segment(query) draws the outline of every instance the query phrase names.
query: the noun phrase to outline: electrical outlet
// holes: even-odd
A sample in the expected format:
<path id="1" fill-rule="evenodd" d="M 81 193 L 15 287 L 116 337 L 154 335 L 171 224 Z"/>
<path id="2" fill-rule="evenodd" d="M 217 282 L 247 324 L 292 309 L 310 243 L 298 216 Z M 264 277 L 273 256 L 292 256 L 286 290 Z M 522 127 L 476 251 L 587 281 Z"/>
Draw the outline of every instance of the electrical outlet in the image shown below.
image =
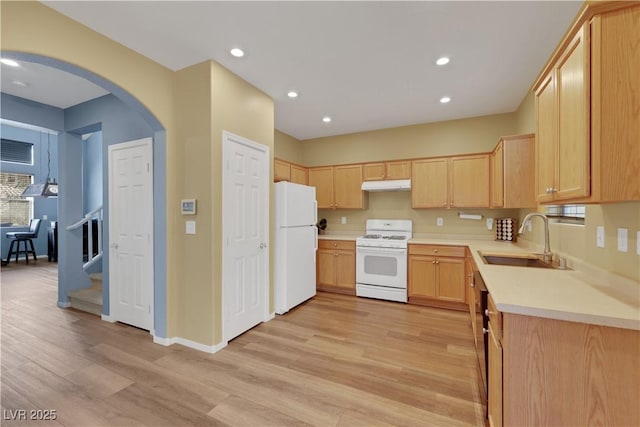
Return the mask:
<path id="1" fill-rule="evenodd" d="M 347 224 L 347 218 L 346 216 L 342 216 L 341 219 L 341 224 Z"/>
<path id="2" fill-rule="evenodd" d="M 597 247 L 604 248 L 605 246 L 605 237 L 604 226 L 597 226 L 596 231 L 596 243 Z"/>
<path id="3" fill-rule="evenodd" d="M 195 235 L 196 233 L 196 222 L 194 221 L 186 221 L 186 231 L 185 229 L 186 234 L 191 234 Z"/>
<path id="4" fill-rule="evenodd" d="M 42 217 L 43 220 L 47 220 L 48 219 L 48 215 L 46 214 L 45 213 Z"/>
<path id="5" fill-rule="evenodd" d="M 637 231 L 637 236 L 636 240 L 637 248 L 637 255 L 640 255 L 640 231 Z"/>
<path id="6" fill-rule="evenodd" d="M 493 226 L 493 218 L 487 218 L 486 223 L 486 225 L 488 230 L 492 230 Z"/>
<path id="7" fill-rule="evenodd" d="M 617 231 L 617 235 L 618 239 L 617 246 L 618 251 L 623 252 L 628 252 L 628 229 L 624 228 L 618 228 Z"/>
<path id="8" fill-rule="evenodd" d="M 443 225 L 443 218 L 441 217 L 437 217 L 436 223 L 438 227 L 444 226 Z"/>

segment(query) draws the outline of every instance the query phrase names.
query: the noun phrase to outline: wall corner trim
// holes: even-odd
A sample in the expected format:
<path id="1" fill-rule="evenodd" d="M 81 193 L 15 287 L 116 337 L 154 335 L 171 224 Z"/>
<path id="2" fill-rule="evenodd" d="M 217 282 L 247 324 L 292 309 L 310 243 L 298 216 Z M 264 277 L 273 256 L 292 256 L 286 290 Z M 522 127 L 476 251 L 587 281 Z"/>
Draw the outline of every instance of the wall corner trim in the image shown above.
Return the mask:
<path id="1" fill-rule="evenodd" d="M 153 342 L 165 346 L 169 346 L 175 344 L 179 344 L 196 350 L 201 351 L 208 353 L 215 353 L 227 346 L 227 342 L 222 342 L 218 344 L 212 345 L 206 345 L 193 341 L 180 337 L 172 337 L 170 338 L 160 337 L 153 334 Z"/>
<path id="2" fill-rule="evenodd" d="M 101 318 L 102 320 L 107 322 L 114 323 L 116 322 L 116 319 L 109 315 L 103 314 L 102 313 Z"/>

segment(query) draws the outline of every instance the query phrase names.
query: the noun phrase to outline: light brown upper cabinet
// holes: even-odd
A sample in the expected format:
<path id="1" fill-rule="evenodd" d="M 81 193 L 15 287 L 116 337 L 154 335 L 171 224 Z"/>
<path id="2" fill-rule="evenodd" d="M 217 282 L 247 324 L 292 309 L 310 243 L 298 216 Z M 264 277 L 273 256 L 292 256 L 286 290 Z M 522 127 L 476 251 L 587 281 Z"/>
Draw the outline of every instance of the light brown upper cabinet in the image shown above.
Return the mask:
<path id="1" fill-rule="evenodd" d="M 423 159 L 412 161 L 412 208 L 475 207 L 489 207 L 489 176 L 490 172 L 489 159 L 489 153 L 476 155 Z"/>
<path id="2" fill-rule="evenodd" d="M 276 158 L 274 161 L 274 182 L 285 181 L 306 185 L 308 184 L 307 169 L 305 167 Z"/>
<path id="3" fill-rule="evenodd" d="M 291 182 L 306 185 L 308 184 L 308 172 L 307 168 L 294 164 L 290 164 L 290 170 Z"/>
<path id="4" fill-rule="evenodd" d="M 536 207 L 535 194 L 535 167 L 534 155 L 535 151 L 534 134 L 528 134 L 502 137 L 490 155 L 491 163 L 491 208 L 521 208 Z"/>
<path id="5" fill-rule="evenodd" d="M 363 178 L 365 181 L 376 180 L 385 180 L 408 179 L 411 177 L 411 163 L 408 159 L 403 161 L 396 161 L 372 163 L 365 163 L 363 166 Z"/>
<path id="6" fill-rule="evenodd" d="M 479 154 L 479 155 L 460 157 L 454 157 L 450 159 L 451 176 L 450 179 L 450 207 L 465 207 L 469 208 L 482 207 L 489 207 L 489 177 L 490 173 L 489 158 L 489 154 Z"/>
<path id="7" fill-rule="evenodd" d="M 310 186 L 316 187 L 316 197 L 318 204 L 318 208 L 341 209 L 361 209 L 365 208 L 365 197 L 361 188 L 363 179 L 362 164 L 356 165 L 332 166 L 325 167 L 309 168 L 308 173 L 308 181 Z"/>
<path id="8" fill-rule="evenodd" d="M 274 159 L 274 182 L 285 181 L 290 181 L 291 177 L 290 170 L 290 163 L 279 159 Z"/>
<path id="9" fill-rule="evenodd" d="M 640 200 L 640 181 L 637 176 L 640 165 L 640 115 L 637 107 L 640 103 L 640 7 L 637 2 L 586 3 L 576 21 L 560 44 L 534 84 L 537 122 L 536 159 L 536 199 L 542 203 L 555 203 L 563 201 L 594 203 Z"/>
<path id="10" fill-rule="evenodd" d="M 588 103 L 589 99 L 589 52 L 587 36 L 589 26 L 583 26 L 573 38 L 554 67 L 548 74 L 542 86 L 536 90 L 538 134 L 537 164 L 539 169 L 536 190 L 538 202 L 547 202 L 557 200 L 568 200 L 590 195 L 589 158 L 589 137 L 588 133 L 589 115 Z"/>

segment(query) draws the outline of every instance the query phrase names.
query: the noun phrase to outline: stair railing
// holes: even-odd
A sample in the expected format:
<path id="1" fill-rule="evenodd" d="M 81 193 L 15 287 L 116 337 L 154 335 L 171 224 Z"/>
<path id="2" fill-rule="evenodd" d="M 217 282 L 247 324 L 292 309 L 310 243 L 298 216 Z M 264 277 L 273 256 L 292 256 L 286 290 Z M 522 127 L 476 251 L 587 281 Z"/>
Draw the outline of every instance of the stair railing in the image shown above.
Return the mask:
<path id="1" fill-rule="evenodd" d="M 102 244 L 102 229 L 103 209 L 102 205 L 89 212 L 80 220 L 66 228 L 66 230 L 71 231 L 79 228 L 86 224 L 87 224 L 87 261 L 83 263 L 83 269 L 87 270 L 87 269 L 101 260 L 103 255 Z M 93 219 L 97 219 L 98 226 L 97 227 L 97 252 L 94 256 L 93 245 Z"/>

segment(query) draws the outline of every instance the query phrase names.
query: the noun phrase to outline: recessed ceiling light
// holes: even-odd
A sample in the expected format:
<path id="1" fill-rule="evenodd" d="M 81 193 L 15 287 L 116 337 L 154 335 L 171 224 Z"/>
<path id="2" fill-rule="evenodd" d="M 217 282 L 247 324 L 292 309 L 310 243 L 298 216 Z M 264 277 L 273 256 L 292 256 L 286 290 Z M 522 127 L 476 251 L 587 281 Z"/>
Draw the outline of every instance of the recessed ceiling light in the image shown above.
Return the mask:
<path id="1" fill-rule="evenodd" d="M 437 59 L 436 64 L 441 66 L 446 64 L 450 62 L 450 59 L 447 57 L 439 57 L 441 58 Z"/>
<path id="2" fill-rule="evenodd" d="M 244 56 L 244 53 L 242 49 L 238 48 L 232 48 L 230 51 L 231 55 L 232 55 L 239 58 Z"/>
<path id="3" fill-rule="evenodd" d="M 289 91 L 287 95 L 288 95 L 288 97 L 292 98 L 296 98 L 298 95 L 299 94 L 295 91 Z"/>
<path id="4" fill-rule="evenodd" d="M 332 122 L 330 121 L 332 120 L 331 117 L 327 116 L 326 116 L 324 117 L 323 117 L 322 121 L 326 123 Z"/>
<path id="5" fill-rule="evenodd" d="M 19 63 L 14 60 L 6 58 L 1 58 L 0 61 L 3 64 L 14 67 L 18 67 L 19 65 Z"/>
<path id="6" fill-rule="evenodd" d="M 440 100 L 441 103 L 447 103 L 451 101 L 451 98 L 446 96 L 444 98 L 443 96 Z"/>
<path id="7" fill-rule="evenodd" d="M 14 85 L 22 87 L 28 87 L 29 85 L 28 83 L 21 81 L 17 80 L 13 80 L 11 83 Z"/>

